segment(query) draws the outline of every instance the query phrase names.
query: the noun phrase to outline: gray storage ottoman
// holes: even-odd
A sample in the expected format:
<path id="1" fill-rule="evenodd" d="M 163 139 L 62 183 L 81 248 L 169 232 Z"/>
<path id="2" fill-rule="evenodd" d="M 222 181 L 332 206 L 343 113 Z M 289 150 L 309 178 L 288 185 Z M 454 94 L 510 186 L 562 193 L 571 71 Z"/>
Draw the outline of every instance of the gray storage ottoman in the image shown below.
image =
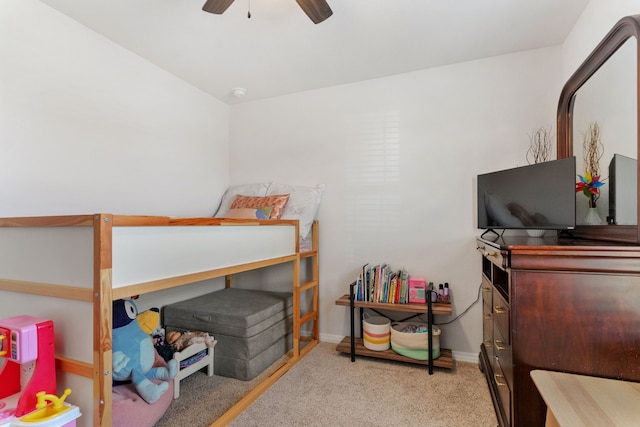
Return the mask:
<path id="1" fill-rule="evenodd" d="M 245 380 L 251 380 L 292 348 L 292 294 L 288 292 L 276 292 L 231 288 L 226 288 L 205 295 L 168 305 L 163 308 L 164 324 L 167 331 L 176 330 L 202 331 L 210 333 L 218 341 L 214 355 L 214 374 Z"/>

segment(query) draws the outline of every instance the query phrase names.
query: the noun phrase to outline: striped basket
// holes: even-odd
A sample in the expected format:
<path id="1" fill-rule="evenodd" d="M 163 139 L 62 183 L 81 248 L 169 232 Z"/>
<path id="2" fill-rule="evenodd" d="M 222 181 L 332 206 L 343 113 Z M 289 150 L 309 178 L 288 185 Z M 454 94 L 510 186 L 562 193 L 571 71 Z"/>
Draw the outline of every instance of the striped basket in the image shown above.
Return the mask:
<path id="1" fill-rule="evenodd" d="M 365 347 L 370 350 L 377 351 L 384 351 L 390 349 L 390 321 L 388 318 L 380 316 L 371 316 L 363 319 L 363 342 Z"/>

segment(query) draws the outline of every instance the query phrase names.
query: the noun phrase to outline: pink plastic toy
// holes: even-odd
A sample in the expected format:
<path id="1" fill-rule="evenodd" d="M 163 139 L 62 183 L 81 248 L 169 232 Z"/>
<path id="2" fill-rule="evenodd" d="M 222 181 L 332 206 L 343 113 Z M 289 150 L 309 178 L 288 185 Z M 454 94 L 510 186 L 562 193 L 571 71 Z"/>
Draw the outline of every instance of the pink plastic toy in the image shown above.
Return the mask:
<path id="1" fill-rule="evenodd" d="M 43 391 L 49 394 L 56 394 L 56 378 L 54 344 L 54 328 L 53 321 L 27 315 L 21 315 L 0 320 L 0 357 L 5 358 L 5 362 L 0 372 L 0 401 L 3 405 L 2 412 L 5 416 L 12 412 L 15 417 L 20 417 L 36 409 L 37 400 L 36 393 Z M 32 367 L 30 377 L 28 371 L 28 367 Z M 0 425 L 2 421 L 2 414 L 0 414 Z M 12 403 L 17 400 L 17 404 Z"/>

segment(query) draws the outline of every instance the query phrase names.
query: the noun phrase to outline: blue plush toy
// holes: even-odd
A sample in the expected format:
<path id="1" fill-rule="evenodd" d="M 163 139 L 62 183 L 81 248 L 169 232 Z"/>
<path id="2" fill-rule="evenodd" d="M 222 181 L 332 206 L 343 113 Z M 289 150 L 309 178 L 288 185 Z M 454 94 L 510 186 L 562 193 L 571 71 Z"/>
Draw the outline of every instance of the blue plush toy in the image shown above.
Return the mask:
<path id="1" fill-rule="evenodd" d="M 113 347 L 113 380 L 118 381 L 131 380 L 137 391 L 144 400 L 151 404 L 158 400 L 168 388 L 167 380 L 173 379 L 176 375 L 179 368 L 176 360 L 172 360 L 167 363 L 167 367 L 153 367 L 155 359 L 155 353 L 151 333 L 157 326 L 159 322 L 159 312 L 155 309 L 139 313 L 137 308 L 132 299 L 113 300 L 113 335 L 112 339 Z M 153 379 L 164 380 L 157 384 L 151 381 Z"/>

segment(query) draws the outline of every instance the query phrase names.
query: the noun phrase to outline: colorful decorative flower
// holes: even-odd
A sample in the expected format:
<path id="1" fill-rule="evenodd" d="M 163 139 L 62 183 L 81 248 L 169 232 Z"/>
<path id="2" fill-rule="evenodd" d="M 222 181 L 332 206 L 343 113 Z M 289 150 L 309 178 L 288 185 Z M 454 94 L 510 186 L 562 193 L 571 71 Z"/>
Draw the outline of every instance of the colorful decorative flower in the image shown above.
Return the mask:
<path id="1" fill-rule="evenodd" d="M 604 185 L 604 182 L 600 181 L 600 176 L 596 175 L 592 176 L 590 172 L 586 170 L 585 176 L 578 175 L 580 179 L 580 181 L 576 183 L 576 192 L 583 192 L 584 195 L 589 198 L 592 198 L 592 196 L 599 196 L 600 192 L 599 188 Z"/>

